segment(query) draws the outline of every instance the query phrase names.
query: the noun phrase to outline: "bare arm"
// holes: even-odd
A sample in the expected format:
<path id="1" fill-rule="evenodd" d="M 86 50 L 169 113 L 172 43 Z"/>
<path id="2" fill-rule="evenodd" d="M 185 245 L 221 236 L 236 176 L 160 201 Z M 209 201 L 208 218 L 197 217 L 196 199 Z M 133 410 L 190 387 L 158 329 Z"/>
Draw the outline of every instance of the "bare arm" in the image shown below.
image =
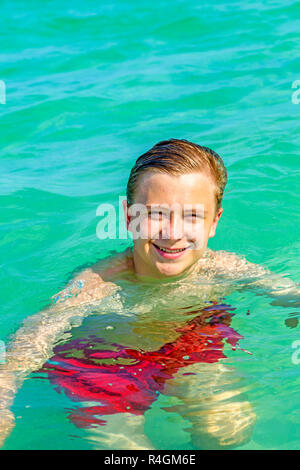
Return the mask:
<path id="1" fill-rule="evenodd" d="M 272 305 L 295 308 L 299 308 L 300 304 L 300 289 L 299 284 L 297 284 L 287 277 L 270 271 L 270 270 L 258 264 L 252 263 L 232 253 L 218 252 L 216 262 L 218 266 L 218 270 L 224 271 L 225 275 L 236 279 L 243 287 L 251 289 L 259 295 L 266 295 L 273 299 L 271 303 Z"/>
<path id="2" fill-rule="evenodd" d="M 88 268 L 77 276 L 73 280 L 67 287 L 52 298 L 53 304 L 48 308 L 26 319 L 21 327 L 15 334 L 7 349 L 5 364 L 0 367 L 0 446 L 12 429 L 14 420 L 12 414 L 9 409 L 13 402 L 14 397 L 18 389 L 27 375 L 41 367 L 50 356 L 55 342 L 69 329 L 75 324 L 79 324 L 88 313 L 87 305 L 100 300 L 112 292 L 117 287 L 109 282 L 103 282 L 100 276 Z"/>
<path id="3" fill-rule="evenodd" d="M 300 286 L 286 276 L 272 272 L 268 269 L 262 267 L 262 266 L 251 263 L 247 263 L 250 277 L 249 288 L 254 289 L 258 295 L 266 295 L 272 298 L 274 300 L 270 304 L 285 307 L 299 308 L 300 304 Z"/>

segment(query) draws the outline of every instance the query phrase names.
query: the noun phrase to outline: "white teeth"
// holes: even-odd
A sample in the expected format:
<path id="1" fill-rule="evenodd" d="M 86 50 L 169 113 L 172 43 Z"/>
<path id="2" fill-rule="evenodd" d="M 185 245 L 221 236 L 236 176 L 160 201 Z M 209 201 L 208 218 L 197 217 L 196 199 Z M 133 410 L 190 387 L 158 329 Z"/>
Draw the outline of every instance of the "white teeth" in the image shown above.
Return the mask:
<path id="1" fill-rule="evenodd" d="M 159 247 L 160 250 L 167 253 L 176 253 L 181 252 L 185 250 L 185 248 L 176 250 L 170 250 L 163 248 Z"/>

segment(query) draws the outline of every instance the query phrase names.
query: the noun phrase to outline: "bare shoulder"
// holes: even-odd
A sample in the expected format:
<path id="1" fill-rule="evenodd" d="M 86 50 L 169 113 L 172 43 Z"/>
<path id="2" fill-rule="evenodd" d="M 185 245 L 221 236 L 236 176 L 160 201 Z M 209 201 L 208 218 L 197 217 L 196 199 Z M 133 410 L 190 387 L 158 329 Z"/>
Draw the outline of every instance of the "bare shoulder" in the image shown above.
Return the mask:
<path id="1" fill-rule="evenodd" d="M 209 263 L 211 267 L 216 273 L 225 275 L 225 276 L 237 278 L 244 277 L 260 277 L 265 275 L 268 273 L 268 269 L 258 264 L 253 263 L 248 261 L 244 256 L 240 256 L 232 252 L 228 252 L 223 250 L 214 251 L 209 249 Z"/>
<path id="2" fill-rule="evenodd" d="M 57 304 L 63 308 L 76 306 L 91 303 L 95 301 L 98 301 L 110 294 L 117 286 L 113 283 L 106 279 L 106 277 L 101 275 L 101 271 L 93 266 L 85 269 L 80 272 L 67 284 L 65 288 L 56 294 L 51 299 L 52 303 Z"/>
<path id="3" fill-rule="evenodd" d="M 92 272 L 99 276 L 103 281 L 107 282 L 112 281 L 117 278 L 121 276 L 125 272 L 129 272 L 133 271 L 133 259 L 132 248 L 128 248 L 120 253 L 116 253 L 104 259 L 100 260 L 91 267 Z"/>

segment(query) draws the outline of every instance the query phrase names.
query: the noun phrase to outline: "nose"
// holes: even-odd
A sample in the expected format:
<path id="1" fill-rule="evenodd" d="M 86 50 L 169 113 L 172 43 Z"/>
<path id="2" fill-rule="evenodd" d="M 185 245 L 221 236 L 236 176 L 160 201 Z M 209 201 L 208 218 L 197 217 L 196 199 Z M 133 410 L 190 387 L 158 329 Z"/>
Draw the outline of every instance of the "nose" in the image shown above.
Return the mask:
<path id="1" fill-rule="evenodd" d="M 162 227 L 162 238 L 172 240 L 178 240 L 182 239 L 183 235 L 182 230 L 182 217 L 178 214 L 171 212 L 169 220 L 165 221 L 165 222 Z"/>

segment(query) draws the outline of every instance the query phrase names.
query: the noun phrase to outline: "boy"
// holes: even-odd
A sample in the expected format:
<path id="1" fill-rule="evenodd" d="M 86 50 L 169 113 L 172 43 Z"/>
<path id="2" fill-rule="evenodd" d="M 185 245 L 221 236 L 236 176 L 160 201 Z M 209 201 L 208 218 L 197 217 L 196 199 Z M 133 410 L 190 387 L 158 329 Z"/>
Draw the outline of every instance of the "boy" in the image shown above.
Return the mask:
<path id="1" fill-rule="evenodd" d="M 223 211 L 221 204 L 227 180 L 227 173 L 222 159 L 212 150 L 184 140 L 171 139 L 157 144 L 137 160 L 131 172 L 127 187 L 127 201 L 124 206 L 127 229 L 132 232 L 134 241 L 133 249 L 127 249 L 124 253 L 99 262 L 78 274 L 66 289 L 54 296 L 55 305 L 24 322 L 24 326 L 18 331 L 7 353 L 7 362 L 0 372 L 0 441 L 5 439 L 13 425 L 13 416 L 9 410 L 15 393 L 26 375 L 40 368 L 52 353 L 52 346 L 63 333 L 71 327 L 74 316 L 83 318 L 87 313 L 85 306 L 95 303 L 114 292 L 120 279 L 136 283 L 158 283 L 183 279 L 189 282 L 198 279 L 204 284 L 197 287 L 199 297 L 217 299 L 229 292 L 227 287 L 214 280 L 221 277 L 233 280 L 244 279 L 252 286 L 267 287 L 268 292 L 279 304 L 288 305 L 290 300 L 299 298 L 299 292 L 296 286 L 286 279 L 272 276 L 263 268 L 248 262 L 231 253 L 210 251 L 207 247 L 208 239 L 213 237 Z M 242 398 L 230 406 L 214 393 L 207 394 L 205 390 L 213 388 L 212 384 L 227 382 L 228 370 L 217 362 L 213 364 L 194 364 L 186 368 L 188 376 L 183 384 L 177 377 L 165 385 L 164 392 L 179 397 L 183 404 L 181 414 L 192 423 L 191 433 L 193 443 L 196 447 L 212 448 L 236 446 L 248 439 L 255 420 L 250 404 Z M 103 443 L 110 434 L 107 444 L 121 448 L 151 448 L 151 444 L 142 435 L 143 420 L 141 416 L 133 416 L 126 413 L 126 425 L 131 422 L 133 439 L 122 441 L 117 431 L 121 421 L 114 416 L 110 418 L 110 433 L 99 432 Z M 199 371 L 207 378 L 206 372 L 210 369 L 210 382 L 201 383 Z M 279 279 L 280 288 L 273 284 Z M 167 336 L 161 344 L 171 340 Z M 175 330 L 174 336 L 175 342 L 178 335 Z M 196 370 L 198 381 L 194 379 Z"/>

